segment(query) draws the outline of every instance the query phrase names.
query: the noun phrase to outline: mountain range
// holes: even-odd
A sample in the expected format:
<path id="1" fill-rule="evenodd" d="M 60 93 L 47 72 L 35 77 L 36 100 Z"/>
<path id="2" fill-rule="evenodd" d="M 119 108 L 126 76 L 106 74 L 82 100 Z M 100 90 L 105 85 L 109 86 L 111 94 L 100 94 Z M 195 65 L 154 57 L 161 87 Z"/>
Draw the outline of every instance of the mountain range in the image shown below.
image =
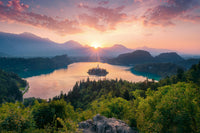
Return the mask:
<path id="1" fill-rule="evenodd" d="M 124 46 L 120 44 L 116 44 L 111 47 L 107 47 L 95 49 L 92 47 L 88 46 L 84 46 L 77 42 L 72 40 L 66 42 L 61 44 L 59 43 L 54 42 L 46 38 L 42 38 L 35 35 L 31 33 L 27 33 L 27 32 L 20 34 L 15 34 L 0 32 L 0 56 L 24 57 L 43 57 L 54 56 L 64 54 L 66 54 L 70 56 L 77 56 L 81 57 L 86 56 L 94 57 L 97 55 L 103 57 L 116 57 L 121 54 L 132 52 L 139 49 L 148 51 L 154 56 L 164 52 L 172 52 L 172 50 L 162 49 L 157 49 L 145 47 L 140 47 L 135 49 L 131 49 Z"/>
<path id="2" fill-rule="evenodd" d="M 123 46 L 118 44 L 111 47 L 102 48 L 98 48 L 96 51 L 93 47 L 88 46 L 84 46 L 77 42 L 72 40 L 66 42 L 61 44 L 52 41 L 46 38 L 42 38 L 30 33 L 15 34 L 7 33 L 0 32 L 0 56 L 31 57 L 35 57 L 54 56 L 64 54 L 66 54 L 70 56 L 94 56 L 94 58 L 97 54 L 100 56 L 111 57 L 116 56 L 120 54 L 132 51 L 132 49 L 129 49 Z"/>

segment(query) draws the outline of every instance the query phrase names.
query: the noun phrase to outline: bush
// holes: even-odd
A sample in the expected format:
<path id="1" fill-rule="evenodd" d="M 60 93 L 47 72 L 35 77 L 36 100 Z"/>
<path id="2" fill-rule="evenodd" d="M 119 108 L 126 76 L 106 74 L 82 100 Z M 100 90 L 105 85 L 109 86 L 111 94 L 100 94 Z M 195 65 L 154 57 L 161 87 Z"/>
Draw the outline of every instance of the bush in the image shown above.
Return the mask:
<path id="1" fill-rule="evenodd" d="M 11 103 L 4 103 L 0 109 L 0 131 L 2 130 L 11 131 L 22 132 L 26 129 L 29 128 L 34 125 L 32 121 L 30 113 L 30 109 L 28 108 L 24 108 L 22 104 L 18 103 L 15 104 Z"/>
<path id="2" fill-rule="evenodd" d="M 93 102 L 92 105 L 91 109 L 89 109 L 88 112 L 91 110 L 93 113 L 93 115 L 100 114 L 109 118 L 115 117 L 115 118 L 123 120 L 129 124 L 131 126 L 135 126 L 136 124 L 135 122 L 134 109 L 132 105 L 132 102 L 119 97 L 117 98 L 112 98 L 104 99 L 102 96 L 102 98 Z"/>
<path id="3" fill-rule="evenodd" d="M 141 100 L 138 107 L 137 112 L 137 125 L 139 129 L 143 132 L 200 132 L 200 107 L 199 105 L 200 101 L 200 97 L 199 88 L 196 86 L 192 84 L 183 83 L 179 83 L 174 85 L 161 87 L 156 91 L 154 93 L 150 92 L 149 93 L 146 99 Z"/>
<path id="4" fill-rule="evenodd" d="M 34 121 L 36 122 L 36 126 L 39 128 L 46 128 L 44 127 L 49 126 L 53 127 L 57 121 L 57 119 L 58 117 L 62 119 L 71 118 L 73 119 L 75 117 L 75 113 L 73 107 L 69 104 L 65 104 L 67 103 L 63 100 L 59 100 L 61 101 L 53 101 L 49 103 L 42 103 L 38 105 L 34 105 L 36 106 L 33 111 L 32 113 Z M 60 125 L 58 121 L 57 127 L 61 127 L 61 123 Z"/>

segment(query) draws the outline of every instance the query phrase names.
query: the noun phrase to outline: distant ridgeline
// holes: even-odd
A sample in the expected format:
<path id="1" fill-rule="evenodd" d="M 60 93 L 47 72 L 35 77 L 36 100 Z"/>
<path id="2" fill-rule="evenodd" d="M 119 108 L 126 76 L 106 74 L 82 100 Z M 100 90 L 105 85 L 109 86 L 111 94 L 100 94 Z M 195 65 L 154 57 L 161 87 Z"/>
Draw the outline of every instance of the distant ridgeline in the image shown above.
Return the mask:
<path id="1" fill-rule="evenodd" d="M 23 91 L 27 84 L 25 80 L 22 79 L 17 75 L 13 73 L 8 73 L 0 69 L 0 103 L 7 102 L 15 102 L 16 100 L 18 101 L 22 101 L 22 92 L 20 91 Z"/>
<path id="2" fill-rule="evenodd" d="M 72 61 L 70 59 L 67 55 L 62 55 L 60 56 L 56 56 L 52 58 L 46 58 L 42 57 L 34 58 L 12 58 L 4 57 L 0 58 L 0 68 L 6 71 L 9 71 L 14 72 L 18 74 L 22 77 L 27 77 L 37 75 L 39 75 L 43 73 L 49 73 L 53 71 L 54 69 L 63 68 L 67 67 Z"/>
<path id="3" fill-rule="evenodd" d="M 158 75 L 162 77 L 170 76 L 176 74 L 177 70 L 179 69 L 186 70 L 190 68 L 193 64 L 197 64 L 200 60 L 200 59 L 188 59 L 186 60 L 184 59 L 176 53 L 174 52 L 166 53 L 162 53 L 154 58 L 149 52 L 142 50 L 136 50 L 135 52 L 122 54 L 115 58 L 108 60 L 108 62 L 112 64 L 125 65 L 133 66 L 134 67 L 130 70 L 133 72 L 137 72 L 154 74 Z"/>

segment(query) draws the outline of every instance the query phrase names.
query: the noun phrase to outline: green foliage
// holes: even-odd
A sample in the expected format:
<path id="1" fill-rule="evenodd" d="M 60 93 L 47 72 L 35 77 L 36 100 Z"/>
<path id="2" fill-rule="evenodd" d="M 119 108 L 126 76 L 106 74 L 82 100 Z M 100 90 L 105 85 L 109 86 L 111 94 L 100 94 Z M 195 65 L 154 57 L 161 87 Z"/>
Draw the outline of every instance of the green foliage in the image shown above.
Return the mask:
<path id="1" fill-rule="evenodd" d="M 162 86 L 167 85 L 175 84 L 179 82 L 184 82 L 191 83 L 191 82 L 196 84 L 196 85 L 200 86 L 200 61 L 199 64 L 193 65 L 188 71 L 184 72 L 182 71 L 184 70 L 178 69 L 177 71 L 177 75 L 174 75 L 170 77 L 166 77 L 165 79 L 160 80 L 158 86 Z"/>
<path id="2" fill-rule="evenodd" d="M 135 122 L 134 109 L 133 103 L 132 101 L 128 101 L 124 99 L 119 97 L 118 98 L 114 98 L 108 97 L 110 98 L 105 99 L 105 97 L 103 97 L 99 99 L 92 102 L 91 107 L 84 111 L 80 113 L 79 118 L 80 116 L 80 121 L 83 121 L 92 118 L 94 115 L 99 114 L 100 114 L 109 118 L 115 117 L 115 118 L 123 120 L 130 124 L 132 126 L 136 126 Z"/>
<path id="3" fill-rule="evenodd" d="M 19 89 L 19 88 L 27 86 L 26 85 L 26 81 L 22 79 L 17 75 L 13 73 L 9 73 L 5 72 L 4 71 L 0 69 L 0 104 L 4 102 L 15 102 L 16 100 L 21 101 L 22 101 L 22 93 Z"/>
<path id="4" fill-rule="evenodd" d="M 4 103 L 6 104 L 2 104 L 2 106 L 0 108 L 0 132 L 3 131 L 11 131 L 22 132 L 26 129 L 29 128 L 34 125 L 34 124 L 31 117 L 30 110 L 29 108 L 24 108 L 22 104 L 18 103 L 12 104 L 14 103 Z"/>
<path id="5" fill-rule="evenodd" d="M 32 113 L 34 121 L 36 122 L 36 126 L 39 128 L 45 128 L 45 126 L 49 126 L 53 127 L 53 126 L 57 120 L 58 117 L 62 119 L 70 118 L 74 120 L 75 114 L 73 107 L 69 104 L 65 104 L 67 103 L 63 100 L 59 100 L 61 101 L 53 101 L 49 103 L 42 103 L 38 105 L 35 105 L 35 107 Z M 60 125 L 58 122 L 58 127 L 60 127 Z"/>
<path id="6" fill-rule="evenodd" d="M 30 106 L 34 106 L 36 104 L 36 100 L 38 103 L 47 103 L 47 101 L 43 99 L 31 97 L 29 98 L 24 98 L 23 103 L 24 106 L 26 107 Z"/>
<path id="7" fill-rule="evenodd" d="M 59 55 L 61 56 L 56 56 L 52 58 L 44 58 L 40 57 L 36 58 L 10 58 L 4 57 L 0 58 L 0 68 L 6 70 L 4 71 L 14 72 L 18 74 L 23 77 L 29 77 L 35 75 L 39 75 L 43 73 L 49 73 L 53 71 L 55 69 L 67 67 L 72 61 L 70 59 L 67 55 Z"/>
<path id="8" fill-rule="evenodd" d="M 199 132 L 200 130 L 199 126 L 200 124 L 200 105 L 199 107 L 200 99 L 200 89 L 196 86 L 192 84 L 180 83 L 177 84 L 169 86 L 165 86 L 158 89 L 158 91 L 152 92 L 147 92 L 149 93 L 146 99 L 141 99 L 138 106 L 136 115 L 137 117 L 137 125 L 139 129 L 140 130 L 144 132 Z"/>
<path id="9" fill-rule="evenodd" d="M 184 69 L 184 68 L 178 65 L 171 63 L 148 63 L 146 64 L 139 64 L 135 65 L 132 69 L 132 71 L 134 70 L 138 72 L 147 73 L 158 75 L 162 77 L 163 78 L 165 78 L 167 76 L 171 76 L 176 74 L 177 72 L 177 70 Z"/>
<path id="10" fill-rule="evenodd" d="M 58 117 L 57 119 L 59 123 L 60 122 L 63 127 L 62 129 L 59 129 L 59 133 L 75 133 L 73 132 L 79 133 L 80 131 L 78 129 L 78 124 L 70 119 L 68 119 L 62 120 L 62 119 Z"/>
<path id="11" fill-rule="evenodd" d="M 200 86 L 200 61 L 199 64 L 193 65 L 190 70 L 189 69 L 186 73 L 187 79 L 187 81 L 190 81 Z"/>
<path id="12" fill-rule="evenodd" d="M 91 118 L 98 113 L 107 117 L 114 117 L 123 120 L 133 127 L 137 127 L 141 132 L 200 132 L 200 62 L 199 64 L 192 66 L 192 68 L 185 72 L 180 69 L 176 75 L 163 79 L 158 82 L 150 82 L 148 81 L 136 83 L 132 83 L 127 81 L 119 80 L 89 81 L 91 80 L 77 82 L 68 95 L 63 93 L 49 101 L 33 98 L 24 99 L 23 104 L 18 102 L 14 103 L 3 103 L 0 107 L 0 132 L 22 132 L 27 133 L 31 132 L 35 133 L 58 132 L 79 132 L 77 123 Z M 15 101 L 15 99 L 9 99 L 9 96 L 5 95 L 8 90 L 11 94 L 16 92 L 12 90 L 24 84 L 25 82 L 15 75 L 10 75 L 2 71 L 0 74 L 1 98 L 3 97 L 3 101 Z M 11 89 L 4 89 L 7 84 Z"/>
<path id="13" fill-rule="evenodd" d="M 108 97 L 108 94 L 110 94 L 112 98 L 116 97 L 120 97 L 124 98 L 128 100 L 134 99 L 135 98 L 128 94 L 130 93 L 130 92 L 138 89 L 143 90 L 144 93 L 146 89 L 150 87 L 153 89 L 157 88 L 153 82 L 144 83 L 146 82 L 133 83 L 126 81 L 124 81 L 120 79 L 119 82 L 116 78 L 116 80 L 108 80 L 92 81 L 88 80 L 85 82 L 76 83 L 72 91 L 68 92 L 68 95 L 64 94 L 62 94 L 59 96 L 54 97 L 53 100 L 62 99 L 63 99 L 68 102 L 70 102 L 72 106 L 74 106 L 75 109 L 79 108 L 86 109 L 90 106 L 90 103 L 102 97 L 103 96 Z M 144 98 L 145 97 L 145 93 L 142 94 Z"/>

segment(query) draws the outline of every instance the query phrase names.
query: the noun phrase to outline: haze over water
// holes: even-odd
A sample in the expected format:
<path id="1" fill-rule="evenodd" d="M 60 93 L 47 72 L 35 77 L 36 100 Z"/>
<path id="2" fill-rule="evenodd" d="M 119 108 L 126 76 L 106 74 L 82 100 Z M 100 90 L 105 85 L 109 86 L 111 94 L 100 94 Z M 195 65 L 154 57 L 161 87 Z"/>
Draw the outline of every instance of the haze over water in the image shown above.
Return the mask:
<path id="1" fill-rule="evenodd" d="M 67 69 L 62 69 L 56 70 L 52 73 L 43 75 L 26 78 L 30 86 L 29 90 L 24 96 L 24 98 L 30 97 L 34 97 L 48 99 L 60 94 L 62 90 L 64 92 L 62 93 L 67 93 L 72 89 L 76 82 L 81 80 L 85 80 L 89 77 L 92 80 L 104 80 L 105 78 L 105 77 L 88 76 L 87 70 L 91 68 L 97 67 L 98 63 L 101 68 L 105 68 L 109 73 L 106 77 L 107 80 L 108 79 L 120 79 L 127 80 L 133 82 L 135 82 L 144 81 L 146 78 L 142 76 L 137 76 L 132 73 L 129 71 L 130 67 L 111 65 L 106 63 L 94 62 L 81 62 L 79 63 L 74 63 L 69 65 Z"/>

